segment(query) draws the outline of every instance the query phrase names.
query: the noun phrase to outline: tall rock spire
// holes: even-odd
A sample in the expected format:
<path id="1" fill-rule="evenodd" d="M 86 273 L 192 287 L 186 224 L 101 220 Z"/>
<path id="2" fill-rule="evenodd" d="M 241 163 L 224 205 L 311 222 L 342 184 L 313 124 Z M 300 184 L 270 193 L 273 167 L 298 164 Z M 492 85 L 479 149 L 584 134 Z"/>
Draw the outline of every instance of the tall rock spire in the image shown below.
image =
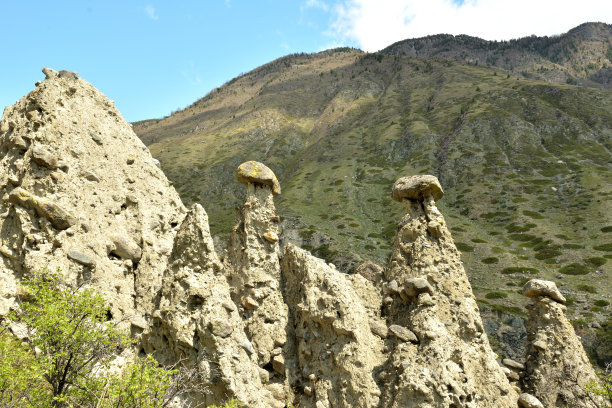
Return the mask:
<path id="1" fill-rule="evenodd" d="M 435 176 L 414 176 L 401 178 L 393 186 L 392 198 L 405 205 L 407 213 L 401 220 L 387 268 L 384 273 L 386 282 L 384 288 L 386 294 L 384 313 L 387 317 L 392 338 L 390 356 L 386 366 L 384 379 L 388 384 L 382 398 L 384 407 L 438 407 L 442 408 L 461 407 L 515 407 L 518 396 L 499 367 L 484 331 L 478 308 L 460 258 L 444 219 L 434 202 L 443 196 L 443 191 Z"/>

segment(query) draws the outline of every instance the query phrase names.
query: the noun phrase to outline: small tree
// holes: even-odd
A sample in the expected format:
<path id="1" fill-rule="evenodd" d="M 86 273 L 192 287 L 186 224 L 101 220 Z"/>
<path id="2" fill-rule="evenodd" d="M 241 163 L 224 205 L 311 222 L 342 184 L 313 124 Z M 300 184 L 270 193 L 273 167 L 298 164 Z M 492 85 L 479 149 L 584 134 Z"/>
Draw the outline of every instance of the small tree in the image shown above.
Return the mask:
<path id="1" fill-rule="evenodd" d="M 586 389 L 590 394 L 598 396 L 602 398 L 604 402 L 601 408 L 612 408 L 612 363 L 609 363 L 604 370 L 599 372 L 598 374 L 600 381 L 600 383 L 593 381 L 586 385 Z"/>
<path id="2" fill-rule="evenodd" d="M 18 309 L 9 314 L 8 320 L 25 328 L 25 345 L 5 333 L 0 339 L 0 402 L 6 402 L 3 406 L 50 408 L 72 407 L 157 408 L 168 406 L 172 399 L 181 393 L 195 390 L 202 392 L 201 380 L 195 370 L 169 370 L 159 366 L 153 357 L 137 358 L 119 373 L 110 369 L 115 356 L 132 343 L 129 337 L 121 333 L 111 319 L 103 298 L 91 288 L 73 287 L 66 284 L 59 272 L 51 273 L 43 271 L 32 278 L 22 280 L 23 294 L 18 297 Z"/>

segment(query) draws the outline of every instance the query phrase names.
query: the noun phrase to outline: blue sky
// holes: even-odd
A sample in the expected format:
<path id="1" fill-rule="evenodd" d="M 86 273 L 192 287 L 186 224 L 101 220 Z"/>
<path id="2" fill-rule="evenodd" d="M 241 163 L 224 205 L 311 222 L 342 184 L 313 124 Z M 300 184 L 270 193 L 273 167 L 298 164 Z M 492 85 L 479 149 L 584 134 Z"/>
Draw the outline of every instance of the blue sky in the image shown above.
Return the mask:
<path id="1" fill-rule="evenodd" d="M 286 54 L 297 52 L 312 52 L 343 45 L 374 51 L 399 40 L 444 32 L 454 34 L 466 33 L 489 39 L 506 39 L 533 34 L 559 34 L 585 21 L 601 21 L 602 16 L 612 16 L 612 1 L 583 0 L 578 8 L 575 2 L 560 0 L 516 0 L 512 2 L 496 0 L 241 0 L 143 1 L 126 0 L 28 1 L 0 0 L 2 42 L 0 70 L 0 108 L 14 103 L 33 88 L 36 81 L 45 78 L 40 71 L 44 66 L 75 71 L 112 99 L 128 121 L 162 117 L 197 100 L 214 88 L 240 74 Z M 554 19 L 549 14 L 550 7 L 557 10 Z"/>

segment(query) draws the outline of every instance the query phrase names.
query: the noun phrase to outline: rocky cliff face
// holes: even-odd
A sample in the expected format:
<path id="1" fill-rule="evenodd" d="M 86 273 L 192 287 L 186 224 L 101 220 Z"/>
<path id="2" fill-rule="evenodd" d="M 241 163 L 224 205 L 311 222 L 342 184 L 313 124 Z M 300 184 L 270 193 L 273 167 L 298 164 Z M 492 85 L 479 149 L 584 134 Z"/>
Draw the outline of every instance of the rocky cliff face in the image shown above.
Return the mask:
<path id="1" fill-rule="evenodd" d="M 0 160 L 0 184 L 3 189 L 3 199 L 0 203 L 2 229 L 0 250 L 1 288 L 0 313 L 5 313 L 10 306 L 20 277 L 43 268 L 54 269 L 59 268 L 76 283 L 90 282 L 108 299 L 114 319 L 127 321 L 136 335 L 146 326 L 145 316 L 151 311 L 153 299 L 161 286 L 161 280 L 173 243 L 176 227 L 184 217 L 184 207 L 179 197 L 151 156 L 110 100 L 88 83 L 70 72 L 45 69 L 46 80 L 38 83 L 36 89 L 12 106 L 5 109 L 0 126 L 0 141 L 2 152 Z"/>
<path id="2" fill-rule="evenodd" d="M 41 268 L 61 268 L 72 282 L 95 286 L 110 302 L 114 319 L 123 320 L 137 341 L 134 352 L 153 353 L 162 364 L 182 364 L 198 370 L 209 392 L 182 396 L 184 403 L 213 404 L 235 397 L 253 407 L 304 407 L 321 408 L 362 407 L 477 408 L 531 406 L 556 407 L 560 400 L 571 406 L 590 406 L 581 387 L 595 376 L 576 336 L 563 315 L 562 296 L 535 290 L 553 284 L 532 282 L 525 292 L 536 301 L 530 312 L 527 365 L 505 360 L 503 369 L 491 349 L 459 254 L 435 201 L 443 197 L 443 190 L 434 176 L 400 178 L 391 193 L 408 211 L 399 224 L 391 257 L 386 268 L 368 262 L 350 276 L 292 244 L 279 248 L 279 217 L 275 214 L 274 197 L 281 189 L 272 171 L 260 162 L 246 162 L 238 168 L 236 177 L 247 186 L 245 202 L 238 210 L 238 219 L 223 260 L 216 254 L 205 210 L 197 203 L 187 212 L 153 159 L 106 97 L 71 72 L 44 70 L 47 78 L 14 106 L 7 108 L 0 123 L 2 154 L 0 161 L 0 182 L 4 190 L 1 204 L 1 315 L 12 307 L 21 277 Z M 519 399 L 518 375 L 523 392 Z"/>

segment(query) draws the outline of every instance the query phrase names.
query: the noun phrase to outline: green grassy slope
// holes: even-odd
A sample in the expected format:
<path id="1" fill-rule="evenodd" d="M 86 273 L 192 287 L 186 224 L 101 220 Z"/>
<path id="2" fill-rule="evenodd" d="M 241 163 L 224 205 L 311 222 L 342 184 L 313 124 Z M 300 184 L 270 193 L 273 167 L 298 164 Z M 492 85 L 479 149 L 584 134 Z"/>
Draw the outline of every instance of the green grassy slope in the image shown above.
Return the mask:
<path id="1" fill-rule="evenodd" d="M 612 92 L 511 76 L 501 71 L 450 60 L 379 54 L 365 54 L 358 50 L 342 49 L 311 55 L 295 55 L 282 58 L 234 80 L 184 110 L 162 120 L 134 123 L 135 132 L 145 141 L 187 204 L 200 201 L 209 213 L 213 234 L 227 236 L 234 222 L 234 207 L 243 201 L 243 187 L 233 179 L 236 166 L 247 160 L 260 160 L 276 171 L 284 192 L 276 201 L 279 215 L 300 235 L 306 248 L 349 271 L 365 259 L 384 263 L 395 231 L 395 222 L 403 213 L 402 206 L 390 200 L 391 184 L 400 176 L 426 173 L 438 175 L 446 194 L 439 204 L 461 252 L 477 298 L 491 309 L 521 315 L 524 300 L 518 292 L 524 280 L 534 277 L 556 280 L 569 297 L 573 315 L 582 324 L 609 319 L 612 299 Z"/>

